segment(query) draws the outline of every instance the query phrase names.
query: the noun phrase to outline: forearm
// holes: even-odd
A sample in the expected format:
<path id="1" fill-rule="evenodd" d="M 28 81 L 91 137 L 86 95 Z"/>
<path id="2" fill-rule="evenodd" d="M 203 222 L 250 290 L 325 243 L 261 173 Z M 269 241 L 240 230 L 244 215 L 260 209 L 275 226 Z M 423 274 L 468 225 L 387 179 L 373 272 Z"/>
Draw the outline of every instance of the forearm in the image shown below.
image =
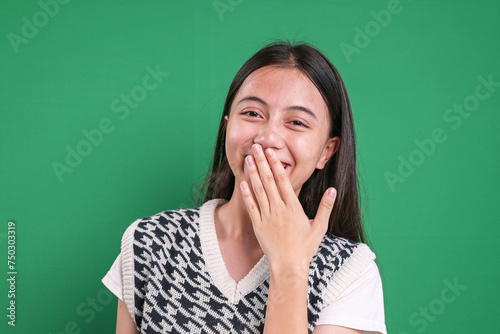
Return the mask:
<path id="1" fill-rule="evenodd" d="M 308 334 L 307 301 L 308 270 L 298 270 L 292 269 L 290 270 L 271 271 L 271 275 L 265 322 L 264 333 L 267 334 L 279 333 L 296 334 Z"/>

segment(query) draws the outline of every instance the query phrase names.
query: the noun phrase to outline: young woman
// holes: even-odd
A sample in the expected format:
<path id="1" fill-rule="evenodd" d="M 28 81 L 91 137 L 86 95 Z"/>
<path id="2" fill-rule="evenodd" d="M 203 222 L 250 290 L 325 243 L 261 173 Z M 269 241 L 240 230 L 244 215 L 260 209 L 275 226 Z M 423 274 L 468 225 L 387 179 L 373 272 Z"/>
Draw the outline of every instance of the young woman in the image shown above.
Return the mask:
<path id="1" fill-rule="evenodd" d="M 124 233 L 120 255 L 102 281 L 118 298 L 117 333 L 346 333 L 386 333 L 381 282 L 374 255 L 366 244 L 359 211 L 354 128 L 348 96 L 340 75 L 327 58 L 315 48 L 303 44 L 275 43 L 263 48 L 248 60 L 237 73 L 230 87 L 222 115 L 211 170 L 205 181 L 205 201 L 199 208 L 165 211 L 150 217 L 136 220 Z"/>

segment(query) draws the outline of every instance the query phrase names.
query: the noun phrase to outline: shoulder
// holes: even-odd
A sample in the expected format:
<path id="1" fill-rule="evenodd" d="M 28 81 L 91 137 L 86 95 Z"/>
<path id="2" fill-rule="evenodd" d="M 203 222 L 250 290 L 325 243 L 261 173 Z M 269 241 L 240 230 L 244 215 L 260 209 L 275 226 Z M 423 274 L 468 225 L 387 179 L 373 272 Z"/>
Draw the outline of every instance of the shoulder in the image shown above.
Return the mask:
<path id="1" fill-rule="evenodd" d="M 340 296 L 345 289 L 359 277 L 364 269 L 376 257 L 367 245 L 327 233 L 322 240 L 318 248 L 316 255 L 312 259 L 309 270 L 309 280 L 308 307 L 312 324 L 317 321 L 322 309 L 330 304 Z"/>
<path id="2" fill-rule="evenodd" d="M 312 279 L 316 281 L 321 281 L 326 289 L 326 292 L 324 301 L 327 305 L 339 297 L 344 290 L 355 280 L 360 276 L 363 270 L 377 257 L 366 244 L 354 241 L 327 233 L 323 239 L 312 262 L 311 273 Z"/>
<path id="3" fill-rule="evenodd" d="M 317 325 L 334 325 L 354 328 L 366 332 L 375 333 L 387 333 L 385 325 L 384 304 L 382 284 L 379 271 L 375 261 L 370 261 L 361 272 L 358 277 L 353 280 L 333 302 L 324 304 Z"/>
<path id="4" fill-rule="evenodd" d="M 335 236 L 331 234 L 326 234 L 318 250 L 318 257 L 325 267 L 332 267 L 333 271 L 329 279 L 328 285 L 324 301 L 327 306 L 335 300 L 343 293 L 345 289 L 361 276 L 369 268 L 373 265 L 376 256 L 366 244 Z"/>
<path id="5" fill-rule="evenodd" d="M 182 209 L 162 211 L 154 215 L 138 219 L 128 226 L 122 238 L 122 242 L 127 244 L 135 240 L 136 242 L 150 244 L 153 240 L 157 240 L 165 236 L 165 234 L 174 233 L 180 229 L 189 230 L 193 229 L 197 222 L 199 215 L 199 208 L 194 208 L 192 209 Z"/>
<path id="6" fill-rule="evenodd" d="M 179 242 L 180 238 L 179 235 L 195 235 L 199 212 L 199 208 L 193 209 L 184 209 L 163 211 L 151 216 L 138 219 L 128 226 L 122 237 L 121 244 L 121 266 L 123 285 L 123 299 L 127 305 L 131 314 L 136 314 L 135 291 L 139 291 L 141 295 L 144 295 L 145 283 L 152 274 L 151 264 L 157 250 L 162 247 L 169 247 L 169 245 Z"/>
<path id="7" fill-rule="evenodd" d="M 328 232 L 323 238 L 323 239 L 318 250 L 320 253 L 334 255 L 338 255 L 342 256 L 347 257 L 357 248 L 364 244 L 357 242 L 344 238 L 336 236 Z"/>
<path id="8" fill-rule="evenodd" d="M 371 261 L 377 257 L 366 244 L 354 241 L 327 233 L 324 237 L 318 249 L 316 257 L 316 261 L 327 263 L 334 261 L 336 266 L 339 269 L 350 263 L 349 267 L 353 265 L 362 267 L 361 270 Z"/>
<path id="9" fill-rule="evenodd" d="M 154 215 L 140 219 L 137 221 L 137 227 L 141 228 L 147 231 L 155 232 L 158 228 L 169 229 L 183 227 L 187 225 L 190 225 L 196 222 L 199 216 L 200 208 L 192 208 L 190 209 L 183 209 L 171 210 L 163 211 Z"/>
<path id="10" fill-rule="evenodd" d="M 225 201 L 221 199 L 214 199 L 204 203 L 202 206 L 194 208 L 170 210 L 160 212 L 154 215 L 138 219 L 129 225 L 122 237 L 122 251 L 131 250 L 134 246 L 137 248 L 146 248 L 150 249 L 153 244 L 157 244 L 167 245 L 182 242 L 183 239 L 188 239 L 195 238 L 199 234 L 200 224 L 201 221 L 213 221 L 214 208 Z"/>

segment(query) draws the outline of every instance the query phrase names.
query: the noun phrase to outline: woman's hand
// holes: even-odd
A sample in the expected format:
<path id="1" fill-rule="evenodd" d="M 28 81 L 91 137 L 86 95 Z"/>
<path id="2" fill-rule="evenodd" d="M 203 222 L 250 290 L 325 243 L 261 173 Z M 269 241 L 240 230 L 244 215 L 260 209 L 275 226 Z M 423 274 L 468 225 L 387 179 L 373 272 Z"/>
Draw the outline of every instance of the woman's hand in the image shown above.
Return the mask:
<path id="1" fill-rule="evenodd" d="M 260 245 L 270 264 L 271 274 L 268 297 L 264 333 L 307 333 L 308 326 L 307 315 L 307 293 L 309 264 L 327 230 L 329 217 L 335 201 L 336 192 L 334 188 L 329 188 L 324 194 L 314 220 L 309 220 L 304 212 L 299 200 L 281 163 L 272 149 L 266 149 L 265 154 L 260 145 L 256 144 L 252 146 L 253 156 L 246 156 L 246 164 L 253 192 L 246 181 L 241 182 L 240 187 L 242 195 L 253 225 L 254 231 Z"/>
<path id="2" fill-rule="evenodd" d="M 281 163 L 272 149 L 266 149 L 265 154 L 259 144 L 253 144 L 252 149 L 253 155 L 246 156 L 246 163 L 253 192 L 253 195 L 247 182 L 243 181 L 240 185 L 243 198 L 253 224 L 254 230 L 260 245 L 269 261 L 272 271 L 284 272 L 308 272 L 309 264 L 327 230 L 329 219 L 335 200 L 336 192 L 335 188 L 329 188 L 323 196 L 316 215 L 312 221 L 308 219 Z"/>

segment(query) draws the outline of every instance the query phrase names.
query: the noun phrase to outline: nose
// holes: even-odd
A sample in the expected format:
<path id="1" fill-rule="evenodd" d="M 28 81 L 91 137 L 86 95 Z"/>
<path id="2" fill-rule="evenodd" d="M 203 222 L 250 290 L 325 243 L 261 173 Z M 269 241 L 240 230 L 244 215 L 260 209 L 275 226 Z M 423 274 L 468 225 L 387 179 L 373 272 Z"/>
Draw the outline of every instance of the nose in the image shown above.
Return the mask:
<path id="1" fill-rule="evenodd" d="M 254 143 L 259 144 L 264 148 L 262 149 L 271 148 L 279 150 L 284 147 L 284 140 L 280 130 L 277 126 L 269 123 L 265 125 L 262 125 L 254 139 Z"/>

